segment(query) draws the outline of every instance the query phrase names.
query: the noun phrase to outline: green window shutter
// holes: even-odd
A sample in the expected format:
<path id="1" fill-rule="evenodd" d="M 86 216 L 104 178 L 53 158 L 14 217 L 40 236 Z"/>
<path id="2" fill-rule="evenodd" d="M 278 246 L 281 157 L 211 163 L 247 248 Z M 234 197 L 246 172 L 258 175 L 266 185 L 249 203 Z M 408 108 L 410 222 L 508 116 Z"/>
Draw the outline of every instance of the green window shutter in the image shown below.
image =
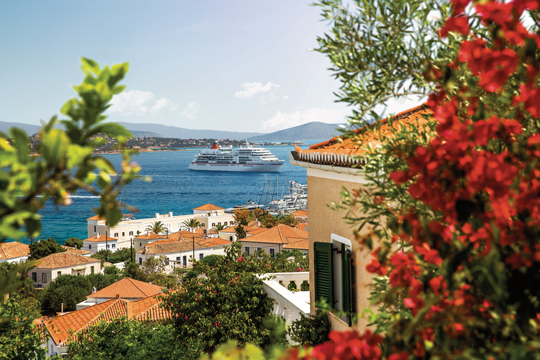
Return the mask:
<path id="1" fill-rule="evenodd" d="M 342 288 L 343 310 L 347 317 L 347 323 L 352 326 L 352 311 L 353 313 L 352 304 L 351 279 L 351 260 L 350 251 L 346 250 L 345 244 L 341 244 L 342 283 Z"/>
<path id="2" fill-rule="evenodd" d="M 332 244 L 330 243 L 314 242 L 314 257 L 315 279 L 315 305 L 319 306 L 318 304 L 323 300 L 332 309 L 334 305 L 333 287 L 332 264 Z"/>

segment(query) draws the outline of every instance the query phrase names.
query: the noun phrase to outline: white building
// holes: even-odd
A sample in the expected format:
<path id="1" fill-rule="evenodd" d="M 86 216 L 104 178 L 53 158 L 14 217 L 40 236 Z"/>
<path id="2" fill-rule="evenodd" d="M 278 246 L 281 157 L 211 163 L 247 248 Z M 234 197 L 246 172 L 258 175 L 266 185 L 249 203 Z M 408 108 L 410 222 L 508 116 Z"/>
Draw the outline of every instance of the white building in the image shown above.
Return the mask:
<path id="1" fill-rule="evenodd" d="M 38 260 L 38 264 L 36 268 L 31 271 L 28 275 L 33 281 L 35 288 L 45 288 L 60 275 L 88 275 L 101 272 L 101 260 L 67 252 L 63 252 L 61 253 L 55 253 Z"/>
<path id="2" fill-rule="evenodd" d="M 169 273 L 173 272 L 175 268 L 188 268 L 192 266 L 194 254 L 196 260 L 200 260 L 206 256 L 211 255 L 225 255 L 225 246 L 230 245 L 232 242 L 218 238 L 194 238 L 196 239 L 174 240 L 160 240 L 150 243 L 136 253 L 136 261 L 142 265 L 148 258 L 164 256 L 167 258 L 166 265 L 167 265 L 166 272 Z"/>
<path id="3" fill-rule="evenodd" d="M 108 226 L 105 219 L 96 215 L 87 219 L 88 238 L 96 237 L 98 235 L 112 237 L 118 239 L 118 249 L 131 247 L 131 240 L 140 235 L 146 233 L 146 228 L 158 221 L 162 222 L 169 234 L 175 232 L 189 230 L 183 223 L 192 219 L 198 220 L 201 224 L 203 229 L 208 231 L 218 225 L 228 226 L 234 223 L 233 215 L 225 212 L 223 208 L 210 204 L 207 204 L 193 209 L 193 214 L 181 215 L 173 215 L 173 211 L 166 214 L 162 214 L 156 213 L 154 218 L 135 219 L 131 216 L 125 216 L 116 226 L 112 227 Z"/>
<path id="4" fill-rule="evenodd" d="M 26 261 L 30 253 L 29 246 L 25 244 L 18 242 L 8 242 L 0 243 L 0 262 L 10 262 L 8 263 Z"/>
<path id="5" fill-rule="evenodd" d="M 101 250 L 107 250 L 114 251 L 118 250 L 118 240 L 107 235 L 103 236 L 99 234 L 97 236 L 91 237 L 83 240 L 83 246 L 82 250 L 90 251 L 93 255 L 94 254 Z"/>

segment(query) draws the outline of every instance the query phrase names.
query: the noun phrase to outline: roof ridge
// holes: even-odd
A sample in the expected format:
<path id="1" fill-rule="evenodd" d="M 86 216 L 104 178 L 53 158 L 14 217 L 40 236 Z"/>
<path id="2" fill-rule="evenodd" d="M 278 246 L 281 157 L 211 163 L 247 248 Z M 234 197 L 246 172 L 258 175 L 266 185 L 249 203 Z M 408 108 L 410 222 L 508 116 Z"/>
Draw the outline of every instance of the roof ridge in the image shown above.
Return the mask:
<path id="1" fill-rule="evenodd" d="M 78 333 L 82 330 L 88 328 L 92 324 L 100 317 L 108 311 L 111 307 L 115 305 L 118 301 L 123 302 L 126 304 L 126 311 L 127 309 L 127 301 L 123 299 L 117 298 L 112 299 L 107 301 L 112 301 L 112 303 L 104 309 L 98 313 L 98 314 L 85 324 L 78 330 L 73 332 L 66 340 Z"/>
<path id="2" fill-rule="evenodd" d="M 141 291 L 143 295 L 148 297 L 150 295 L 146 294 L 146 293 L 135 281 L 137 280 L 129 278 L 128 278 L 135 287 L 140 291 Z"/>
<path id="3" fill-rule="evenodd" d="M 285 225 L 283 224 L 279 224 L 276 226 L 282 243 L 284 243 L 283 239 L 284 237 L 287 242 L 288 245 L 288 241 L 287 237 L 282 235 L 280 225 Z"/>

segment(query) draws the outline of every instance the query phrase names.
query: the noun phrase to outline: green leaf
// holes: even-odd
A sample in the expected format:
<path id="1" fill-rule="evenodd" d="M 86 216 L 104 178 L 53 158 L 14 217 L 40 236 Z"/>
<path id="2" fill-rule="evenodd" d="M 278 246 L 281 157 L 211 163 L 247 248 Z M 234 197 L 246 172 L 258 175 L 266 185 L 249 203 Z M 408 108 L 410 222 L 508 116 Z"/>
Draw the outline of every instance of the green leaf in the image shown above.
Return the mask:
<path id="1" fill-rule="evenodd" d="M 126 128 L 121 125 L 114 123 L 104 123 L 106 124 L 101 124 L 93 128 L 88 132 L 88 136 L 91 136 L 99 134 L 104 134 L 109 136 L 113 138 L 122 137 L 129 138 L 133 136 L 131 132 L 129 132 Z"/>
<path id="2" fill-rule="evenodd" d="M 64 158 L 68 149 L 70 141 L 66 134 L 62 131 L 57 129 L 53 129 L 48 132 L 44 132 L 42 138 L 41 144 L 42 150 L 42 154 L 45 160 L 49 163 L 53 165 L 59 165 Z"/>
<path id="3" fill-rule="evenodd" d="M 85 147 L 75 144 L 71 144 L 68 149 L 67 158 L 68 158 L 67 167 L 70 169 L 80 165 L 86 157 L 91 156 L 94 148 L 89 147 Z"/>
<path id="4" fill-rule="evenodd" d="M 28 157 L 30 153 L 29 140 L 26 132 L 20 129 L 16 128 L 10 128 L 9 132 L 13 141 L 13 145 L 17 150 L 19 162 L 24 164 L 28 161 Z"/>
<path id="5" fill-rule="evenodd" d="M 93 60 L 86 58 L 82 57 L 84 58 L 81 58 L 82 65 L 81 67 L 83 71 L 85 74 L 92 73 L 99 75 L 100 71 L 99 65 Z"/>

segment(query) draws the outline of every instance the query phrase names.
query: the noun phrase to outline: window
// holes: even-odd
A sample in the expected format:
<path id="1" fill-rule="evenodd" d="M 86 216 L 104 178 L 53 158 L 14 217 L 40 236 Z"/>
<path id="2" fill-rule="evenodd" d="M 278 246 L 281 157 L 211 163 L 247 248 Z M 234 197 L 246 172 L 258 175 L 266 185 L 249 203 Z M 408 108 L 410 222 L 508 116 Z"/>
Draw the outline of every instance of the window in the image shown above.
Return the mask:
<path id="1" fill-rule="evenodd" d="M 94 266 L 91 266 L 91 274 L 94 274 Z"/>
<path id="2" fill-rule="evenodd" d="M 200 253 L 199 256 L 199 260 L 202 260 L 204 256 L 203 253 Z"/>
<path id="3" fill-rule="evenodd" d="M 133 235 L 133 231 L 130 231 L 129 234 L 131 237 Z"/>
<path id="4" fill-rule="evenodd" d="M 108 245 L 107 243 L 106 248 L 109 249 L 110 247 L 109 243 Z"/>
<path id="5" fill-rule="evenodd" d="M 180 261 L 181 257 L 179 256 L 175 258 L 177 259 L 175 260 Z"/>
<path id="6" fill-rule="evenodd" d="M 228 224 L 228 222 L 226 220 L 224 223 L 224 226 L 227 226 Z"/>
<path id="7" fill-rule="evenodd" d="M 122 232 L 122 237 L 124 237 L 125 236 L 125 232 Z"/>
<path id="8" fill-rule="evenodd" d="M 114 233 L 114 237 L 117 238 L 118 237 L 118 233 Z"/>
<path id="9" fill-rule="evenodd" d="M 141 243 L 140 241 L 139 246 L 142 247 L 142 242 Z"/>
<path id="10" fill-rule="evenodd" d="M 263 249 L 261 247 L 257 247 L 257 251 L 258 251 Z"/>
<path id="11" fill-rule="evenodd" d="M 33 282 L 37 282 L 37 274 L 36 272 L 32 272 L 32 280 Z"/>
<path id="12" fill-rule="evenodd" d="M 169 258 L 165 259 L 165 265 L 169 265 L 169 259 L 167 259 Z"/>
<path id="13" fill-rule="evenodd" d="M 232 241 L 233 241 L 233 236 L 231 236 L 233 235 L 229 236 L 229 240 Z"/>
<path id="14" fill-rule="evenodd" d="M 112 245 L 113 250 L 116 246 L 116 244 L 112 244 Z"/>
<path id="15" fill-rule="evenodd" d="M 61 275 L 61 271 L 58 271 L 57 273 L 57 277 L 59 277 Z"/>
<path id="16" fill-rule="evenodd" d="M 221 225 L 221 222 L 218 222 L 218 225 Z"/>
<path id="17" fill-rule="evenodd" d="M 139 264 L 142 265 L 142 258 L 139 258 Z"/>
<path id="18" fill-rule="evenodd" d="M 352 318 L 351 313 L 355 311 L 356 294 L 355 287 L 355 269 L 351 257 L 352 244 L 350 240 L 334 234 L 331 234 L 331 242 L 327 243 L 319 242 L 314 243 L 315 288 L 315 302 L 318 303 L 324 300 L 328 304 L 335 310 L 343 312 L 341 319 L 352 326 Z"/>
<path id="19" fill-rule="evenodd" d="M 212 227 L 215 227 L 215 223 L 212 223 Z"/>
<path id="20" fill-rule="evenodd" d="M 95 225 L 94 228 L 94 234 L 97 230 L 97 227 Z"/>
<path id="21" fill-rule="evenodd" d="M 246 247 L 248 246 L 244 247 L 244 251 L 248 257 L 249 255 L 250 257 L 250 247 Z"/>
<path id="22" fill-rule="evenodd" d="M 185 256 L 183 256 L 183 266 L 186 267 L 187 265 L 187 257 Z"/>
<path id="23" fill-rule="evenodd" d="M 42 273 L 42 283 L 47 283 L 47 275 L 46 273 Z"/>
<path id="24" fill-rule="evenodd" d="M 275 258 L 275 248 L 269 248 L 269 252 L 271 257 L 274 258 Z"/>

